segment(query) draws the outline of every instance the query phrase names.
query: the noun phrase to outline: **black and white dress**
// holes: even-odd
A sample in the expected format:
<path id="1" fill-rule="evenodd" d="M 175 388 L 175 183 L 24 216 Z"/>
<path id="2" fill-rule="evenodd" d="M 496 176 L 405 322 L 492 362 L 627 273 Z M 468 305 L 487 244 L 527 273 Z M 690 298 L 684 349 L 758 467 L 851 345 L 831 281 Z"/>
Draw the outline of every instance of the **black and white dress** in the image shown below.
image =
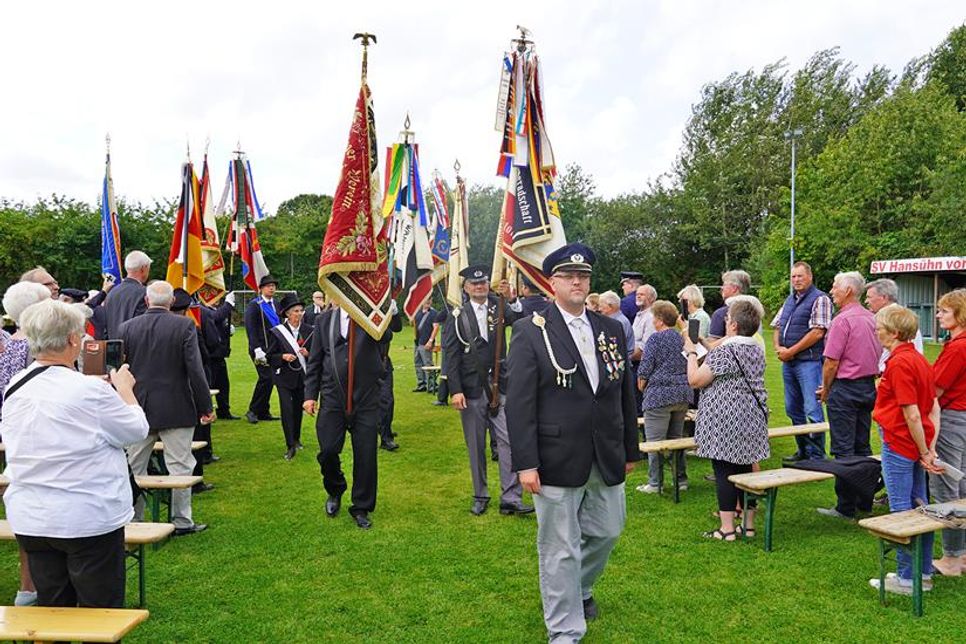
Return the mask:
<path id="1" fill-rule="evenodd" d="M 714 375 L 714 379 L 701 393 L 695 433 L 698 456 L 738 464 L 751 464 L 768 458 L 770 454 L 766 417 L 755 398 L 767 410 L 767 392 L 764 385 L 765 358 L 763 348 L 753 337 L 731 336 L 709 352 L 705 361 Z"/>

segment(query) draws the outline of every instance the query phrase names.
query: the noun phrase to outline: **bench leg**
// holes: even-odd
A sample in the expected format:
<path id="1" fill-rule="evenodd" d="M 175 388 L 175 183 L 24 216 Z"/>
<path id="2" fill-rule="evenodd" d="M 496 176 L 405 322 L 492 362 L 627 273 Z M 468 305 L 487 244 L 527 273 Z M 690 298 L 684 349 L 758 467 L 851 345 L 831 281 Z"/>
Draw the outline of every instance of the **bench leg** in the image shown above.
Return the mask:
<path id="1" fill-rule="evenodd" d="M 775 508 L 777 497 L 778 487 L 767 490 L 767 494 L 764 498 L 765 504 L 765 540 L 764 547 L 766 552 L 772 552 L 773 536 L 773 523 Z"/>
<path id="2" fill-rule="evenodd" d="M 658 477 L 658 494 L 663 496 L 664 472 L 664 452 L 660 451 L 657 454 L 659 470 Z"/>
<path id="3" fill-rule="evenodd" d="M 679 475 L 678 470 L 677 451 L 672 450 L 669 454 L 671 462 L 671 470 L 673 482 L 673 499 L 674 503 L 680 503 L 680 491 L 678 477 Z"/>
<path id="4" fill-rule="evenodd" d="M 922 565 L 923 545 L 921 535 L 916 535 L 913 539 L 912 545 L 913 565 L 912 577 L 913 587 L 913 612 L 916 617 L 921 617 L 923 614 L 923 594 Z"/>
<path id="5" fill-rule="evenodd" d="M 891 548 L 885 539 L 879 538 L 879 597 L 881 605 L 886 605 L 886 592 L 885 588 L 886 568 L 887 555 Z"/>
<path id="6" fill-rule="evenodd" d="M 165 490 L 164 501 L 167 506 L 167 522 L 172 524 L 172 495 L 173 491 L 169 489 L 170 490 Z"/>

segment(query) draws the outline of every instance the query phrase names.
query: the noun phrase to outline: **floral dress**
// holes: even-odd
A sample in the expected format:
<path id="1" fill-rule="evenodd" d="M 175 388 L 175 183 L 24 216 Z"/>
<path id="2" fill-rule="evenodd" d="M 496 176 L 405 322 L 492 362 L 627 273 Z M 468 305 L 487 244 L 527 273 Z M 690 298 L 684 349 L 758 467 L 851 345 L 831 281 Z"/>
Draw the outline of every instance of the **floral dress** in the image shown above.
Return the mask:
<path id="1" fill-rule="evenodd" d="M 30 361 L 28 343 L 26 339 L 14 340 L 8 337 L 4 339 L 0 338 L 0 409 L 2 409 L 3 393 L 12 377 L 26 367 Z"/>

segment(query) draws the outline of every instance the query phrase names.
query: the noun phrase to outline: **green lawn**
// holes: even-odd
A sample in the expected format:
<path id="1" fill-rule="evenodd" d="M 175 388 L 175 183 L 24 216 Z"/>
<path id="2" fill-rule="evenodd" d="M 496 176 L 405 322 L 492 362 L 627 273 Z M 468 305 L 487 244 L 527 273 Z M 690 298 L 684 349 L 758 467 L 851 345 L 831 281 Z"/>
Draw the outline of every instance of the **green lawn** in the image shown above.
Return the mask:
<path id="1" fill-rule="evenodd" d="M 205 533 L 173 540 L 148 555 L 148 621 L 127 639 L 131 642 L 259 641 L 536 642 L 544 637 L 537 573 L 534 517 L 503 517 L 493 510 L 481 518 L 470 516 L 471 488 L 464 444 L 456 411 L 430 406 L 430 395 L 409 393 L 414 384 L 408 329 L 393 345 L 396 374 L 396 429 L 402 449 L 394 454 L 379 451 L 380 487 L 372 531 L 359 531 L 344 512 L 335 520 L 323 515 L 324 496 L 314 455 L 311 421 L 304 422 L 306 449 L 290 464 L 282 459 L 284 447 L 279 423 L 217 422 L 214 443 L 222 461 L 206 469 L 206 478 L 218 488 L 195 498 L 195 520 L 211 525 Z M 707 462 L 690 458 L 691 488 L 676 506 L 666 497 L 646 496 L 632 491 L 643 479 L 640 468 L 629 479 L 627 528 L 595 592 L 602 614 L 590 627 L 587 642 L 758 640 L 920 641 L 961 628 L 965 579 L 937 579 L 935 590 L 926 596 L 926 618 L 913 619 L 908 598 L 896 598 L 884 609 L 866 581 L 877 573 L 876 542 L 856 526 L 820 517 L 813 508 L 833 503 L 832 483 L 809 484 L 781 492 L 777 514 L 776 550 L 768 555 L 757 542 L 726 544 L 702 539 L 701 532 L 715 526 L 713 485 L 701 478 L 711 470 Z M 238 333 L 232 359 L 233 411 L 244 413 L 255 375 Z M 12 604 L 17 582 L 16 548 L 8 542 L 0 559 L 0 594 Z M 774 424 L 785 424 L 778 362 L 770 359 L 768 378 Z M 792 438 L 773 443 L 774 455 L 765 467 L 779 467 L 779 457 L 793 451 Z M 498 497 L 496 467 L 490 471 L 492 496 Z M 137 597 L 131 576 L 127 597 Z"/>

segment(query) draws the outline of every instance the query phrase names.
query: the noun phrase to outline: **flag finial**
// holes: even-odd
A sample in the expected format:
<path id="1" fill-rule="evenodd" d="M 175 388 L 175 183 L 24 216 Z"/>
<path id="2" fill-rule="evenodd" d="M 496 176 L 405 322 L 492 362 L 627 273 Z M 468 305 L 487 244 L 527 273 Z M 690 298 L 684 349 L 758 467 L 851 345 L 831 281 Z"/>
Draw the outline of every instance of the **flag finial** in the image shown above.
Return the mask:
<path id="1" fill-rule="evenodd" d="M 210 136 L 206 136 L 204 152 L 205 157 L 207 157 L 210 144 L 211 141 Z"/>
<path id="2" fill-rule="evenodd" d="M 362 79 L 364 83 L 367 76 L 367 52 L 370 41 L 376 45 L 377 41 L 376 35 L 368 32 L 363 32 L 354 34 L 353 39 L 361 39 L 363 48 L 362 73 Z"/>
<path id="3" fill-rule="evenodd" d="M 517 30 L 519 30 L 520 34 L 519 38 L 513 39 L 510 41 L 516 44 L 518 52 L 522 53 L 526 51 L 528 45 L 532 45 L 535 43 L 528 36 L 532 36 L 532 32 L 527 28 L 517 24 Z"/>
<path id="4" fill-rule="evenodd" d="M 106 148 L 106 152 L 108 156 L 110 155 L 111 137 L 109 132 L 108 132 L 105 137 Z"/>
<path id="5" fill-rule="evenodd" d="M 461 165 L 458 159 L 456 159 L 454 163 L 454 170 L 458 176 L 461 169 Z"/>

